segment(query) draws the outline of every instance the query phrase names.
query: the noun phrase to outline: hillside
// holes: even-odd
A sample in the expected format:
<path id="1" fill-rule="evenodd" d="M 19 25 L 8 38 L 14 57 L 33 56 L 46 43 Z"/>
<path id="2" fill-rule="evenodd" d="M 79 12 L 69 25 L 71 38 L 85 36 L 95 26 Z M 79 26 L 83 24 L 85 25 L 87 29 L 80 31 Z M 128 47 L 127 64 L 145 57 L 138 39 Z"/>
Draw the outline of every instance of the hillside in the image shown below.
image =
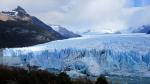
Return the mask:
<path id="1" fill-rule="evenodd" d="M 5 11 L 0 12 L 0 46 L 1 48 L 10 47 L 21 47 L 30 46 L 43 43 L 49 42 L 54 40 L 63 39 L 65 38 L 57 32 L 52 29 L 52 28 L 41 21 L 37 18 L 33 16 L 30 16 L 24 9 L 19 6 L 17 8 L 10 12 L 8 10 L 7 12 Z"/>

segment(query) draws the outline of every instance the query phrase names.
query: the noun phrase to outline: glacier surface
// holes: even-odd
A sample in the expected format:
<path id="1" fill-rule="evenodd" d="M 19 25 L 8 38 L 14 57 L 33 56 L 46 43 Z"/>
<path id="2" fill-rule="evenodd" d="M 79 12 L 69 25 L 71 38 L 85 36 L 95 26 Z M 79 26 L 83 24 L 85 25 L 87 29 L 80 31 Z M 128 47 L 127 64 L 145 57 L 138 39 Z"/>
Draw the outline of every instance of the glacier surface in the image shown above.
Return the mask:
<path id="1" fill-rule="evenodd" d="M 104 34 L 102 35 L 87 35 L 82 37 L 63 40 L 59 40 L 47 43 L 29 47 L 17 48 L 7 48 L 3 50 L 3 57 L 7 58 L 8 57 L 19 57 L 20 61 L 16 63 L 18 63 L 21 65 L 28 63 L 31 65 L 34 65 L 39 66 L 44 69 L 56 69 L 61 71 L 72 72 L 76 73 L 77 72 L 82 74 L 83 75 L 97 76 L 101 74 L 119 75 L 132 76 L 150 76 L 150 35 L 142 34 Z"/>

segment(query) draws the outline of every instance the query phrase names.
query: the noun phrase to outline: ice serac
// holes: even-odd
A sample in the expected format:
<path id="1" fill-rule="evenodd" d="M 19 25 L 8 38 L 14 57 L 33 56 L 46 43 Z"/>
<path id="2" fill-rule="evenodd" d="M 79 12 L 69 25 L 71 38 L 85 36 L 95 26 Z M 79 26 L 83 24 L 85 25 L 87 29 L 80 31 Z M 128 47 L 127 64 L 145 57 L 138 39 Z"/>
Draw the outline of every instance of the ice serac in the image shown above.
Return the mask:
<path id="1" fill-rule="evenodd" d="M 140 76 L 150 76 L 150 47 L 146 45 L 150 45 L 150 36 L 145 34 L 115 34 L 110 34 L 108 35 L 86 36 L 78 38 L 74 38 L 60 41 L 56 41 L 31 47 L 20 48 L 16 48 L 6 49 L 3 51 L 3 55 L 7 57 L 8 56 L 15 56 L 20 57 L 21 63 L 21 64 L 26 63 L 30 63 L 31 65 L 35 65 L 40 66 L 43 68 L 48 69 L 52 68 L 57 70 L 69 72 L 69 73 L 73 72 L 77 72 L 86 75 L 94 76 L 98 76 L 101 74 L 119 75 Z M 26 62 L 24 62 L 24 59 L 26 59 Z"/>

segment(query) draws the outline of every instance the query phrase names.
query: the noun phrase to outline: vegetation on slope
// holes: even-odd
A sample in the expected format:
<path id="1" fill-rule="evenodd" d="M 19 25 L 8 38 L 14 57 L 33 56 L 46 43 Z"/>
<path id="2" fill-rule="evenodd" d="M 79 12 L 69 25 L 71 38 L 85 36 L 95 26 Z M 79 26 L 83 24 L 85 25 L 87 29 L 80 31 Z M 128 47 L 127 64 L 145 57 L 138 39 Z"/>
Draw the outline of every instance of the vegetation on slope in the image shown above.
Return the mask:
<path id="1" fill-rule="evenodd" d="M 21 47 L 30 46 L 42 43 L 48 42 L 53 40 L 62 39 L 63 37 L 54 31 L 49 31 L 43 28 L 40 28 L 36 25 L 31 23 L 31 22 L 19 20 L 17 21 L 11 21 L 13 20 L 9 21 L 9 20 L 7 21 L 0 21 L 0 48 L 11 47 Z"/>
<path id="2" fill-rule="evenodd" d="M 63 72 L 59 74 L 53 74 L 43 70 L 31 69 L 33 70 L 26 70 L 21 68 L 11 67 L 0 65 L 0 84 L 108 84 L 105 78 L 103 77 L 99 77 L 97 81 L 95 82 L 92 81 L 88 79 L 83 78 L 75 79 L 71 79 L 67 74 Z"/>

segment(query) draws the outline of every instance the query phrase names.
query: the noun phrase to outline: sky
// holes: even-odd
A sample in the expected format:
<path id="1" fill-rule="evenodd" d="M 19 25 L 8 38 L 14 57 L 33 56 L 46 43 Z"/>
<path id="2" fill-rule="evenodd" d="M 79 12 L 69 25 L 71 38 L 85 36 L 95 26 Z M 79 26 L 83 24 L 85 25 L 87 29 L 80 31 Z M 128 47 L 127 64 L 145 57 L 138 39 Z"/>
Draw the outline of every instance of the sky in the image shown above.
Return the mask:
<path id="1" fill-rule="evenodd" d="M 0 0 L 0 11 L 5 10 L 11 10 L 15 8 L 19 5 L 25 9 L 29 14 L 37 17 L 47 24 L 51 24 L 60 25 L 65 27 L 75 32 L 83 32 L 89 30 L 93 31 L 94 32 L 114 32 L 127 29 L 128 28 L 135 28 L 142 25 L 149 25 L 150 23 L 150 11 L 149 13 L 150 7 L 150 0 Z"/>

